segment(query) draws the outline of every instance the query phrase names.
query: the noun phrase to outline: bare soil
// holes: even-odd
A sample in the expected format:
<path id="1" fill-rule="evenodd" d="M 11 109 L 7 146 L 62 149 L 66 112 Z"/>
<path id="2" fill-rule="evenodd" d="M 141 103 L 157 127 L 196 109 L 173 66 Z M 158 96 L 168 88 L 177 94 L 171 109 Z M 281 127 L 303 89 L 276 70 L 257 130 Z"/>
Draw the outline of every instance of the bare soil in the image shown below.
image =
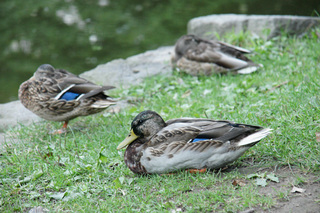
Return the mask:
<path id="1" fill-rule="evenodd" d="M 279 178 L 279 182 L 268 181 L 268 185 L 264 187 L 259 187 L 260 194 L 263 195 L 270 196 L 278 201 L 272 208 L 266 210 L 261 208 L 256 208 L 248 209 L 240 213 L 263 213 L 269 212 L 282 213 L 320 213 L 320 176 L 315 174 L 305 173 L 298 169 L 287 166 L 288 167 L 274 168 L 267 168 L 259 169 L 262 173 L 265 171 L 274 173 Z M 240 168 L 239 172 L 243 174 L 249 174 L 256 173 L 258 169 L 254 168 L 246 167 L 248 168 Z M 299 192 L 295 190 L 292 192 L 293 187 L 296 187 L 304 192 Z"/>

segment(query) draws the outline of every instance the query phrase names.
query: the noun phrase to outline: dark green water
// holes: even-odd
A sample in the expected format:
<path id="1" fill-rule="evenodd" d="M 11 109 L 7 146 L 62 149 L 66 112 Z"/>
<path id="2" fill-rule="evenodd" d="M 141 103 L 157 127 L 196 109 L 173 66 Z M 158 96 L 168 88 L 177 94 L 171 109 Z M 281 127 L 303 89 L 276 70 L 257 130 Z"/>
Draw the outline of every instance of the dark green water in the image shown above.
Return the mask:
<path id="1" fill-rule="evenodd" d="M 63 68 L 78 74 L 117 58 L 123 58 L 165 45 L 174 45 L 177 38 L 186 33 L 187 22 L 192 18 L 205 15 L 227 13 L 250 14 L 280 14 L 314 16 L 320 11 L 320 0 L 280 0 L 208 0 L 202 1 L 186 0 L 182 1 L 172 0 L 97 0 L 88 1 L 36 0 L 23 1 L 17 0 L 1 0 L 0 5 L 0 29 L 1 33 L 0 40 L 0 104 L 17 99 L 17 91 L 21 83 L 29 78 L 40 64 L 49 63 L 58 68 Z"/>

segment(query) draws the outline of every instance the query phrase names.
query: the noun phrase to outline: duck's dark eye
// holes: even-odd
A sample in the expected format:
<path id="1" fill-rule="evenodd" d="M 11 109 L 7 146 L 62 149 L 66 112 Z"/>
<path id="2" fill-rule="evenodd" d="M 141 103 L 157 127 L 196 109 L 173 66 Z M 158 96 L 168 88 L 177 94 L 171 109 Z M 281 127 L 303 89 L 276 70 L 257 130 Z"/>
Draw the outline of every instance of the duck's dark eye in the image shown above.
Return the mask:
<path id="1" fill-rule="evenodd" d="M 185 39 L 185 44 L 188 44 L 192 42 L 190 41 L 192 40 L 188 39 L 186 41 Z"/>
<path id="2" fill-rule="evenodd" d="M 139 119 L 138 121 L 138 125 L 139 124 L 143 123 L 143 121 Z"/>

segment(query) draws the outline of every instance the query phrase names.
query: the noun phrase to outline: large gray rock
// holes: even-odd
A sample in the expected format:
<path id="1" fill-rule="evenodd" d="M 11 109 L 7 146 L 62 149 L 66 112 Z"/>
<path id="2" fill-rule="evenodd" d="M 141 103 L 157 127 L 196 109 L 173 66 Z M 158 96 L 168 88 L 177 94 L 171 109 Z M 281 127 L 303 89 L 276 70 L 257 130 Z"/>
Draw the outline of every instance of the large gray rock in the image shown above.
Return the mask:
<path id="1" fill-rule="evenodd" d="M 132 85 L 138 84 L 142 82 L 144 78 L 155 75 L 160 74 L 171 74 L 172 70 L 170 62 L 172 55 L 173 51 L 173 47 L 161 47 L 156 50 L 148 51 L 144 53 L 138 55 L 132 56 L 126 59 L 117 59 L 107 63 L 98 66 L 94 69 L 86 72 L 80 75 L 82 77 L 99 84 L 104 85 L 112 85 L 118 87 L 128 88 Z"/>
<path id="2" fill-rule="evenodd" d="M 279 35 L 283 32 L 293 35 L 299 36 L 303 34 L 308 30 L 315 27 L 320 26 L 320 18 L 300 16 L 280 15 L 246 15 L 226 14 L 221 15 L 212 15 L 195 18 L 190 20 L 188 24 L 188 33 L 193 34 L 210 39 L 214 39 L 216 38 L 215 34 L 222 36 L 227 33 L 234 33 L 236 34 L 242 31 L 248 31 L 257 35 L 263 38 L 269 39 Z"/>
<path id="3" fill-rule="evenodd" d="M 20 101 L 14 101 L 12 102 L 7 103 L 3 104 L 0 104 L 0 132 L 2 132 L 9 127 L 17 125 L 18 123 L 22 123 L 25 125 L 41 120 L 41 119 L 23 106 Z"/>

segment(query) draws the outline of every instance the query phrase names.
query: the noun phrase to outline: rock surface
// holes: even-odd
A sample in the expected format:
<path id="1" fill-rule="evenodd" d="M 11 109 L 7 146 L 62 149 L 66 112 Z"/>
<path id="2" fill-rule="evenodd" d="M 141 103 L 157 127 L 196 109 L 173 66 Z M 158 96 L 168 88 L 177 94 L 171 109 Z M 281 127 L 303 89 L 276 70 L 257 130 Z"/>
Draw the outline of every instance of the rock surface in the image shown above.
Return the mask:
<path id="1" fill-rule="evenodd" d="M 163 47 L 130 57 L 126 59 L 118 59 L 98 66 L 94 69 L 86 72 L 80 75 L 82 77 L 101 85 L 112 85 L 118 87 L 128 88 L 129 86 L 134 85 L 141 83 L 144 78 L 155 75 L 160 74 L 162 75 L 167 74 L 171 74 L 172 70 L 170 62 L 172 56 L 173 50 L 173 46 L 169 47 Z"/>
<path id="2" fill-rule="evenodd" d="M 261 37 L 267 39 L 280 35 L 283 32 L 293 35 L 299 36 L 303 34 L 308 30 L 315 27 L 320 26 L 320 18 L 302 16 L 280 15 L 247 15 L 225 14 L 220 15 L 211 15 L 200 17 L 195 18 L 190 20 L 188 24 L 188 33 L 203 37 L 210 39 L 215 39 L 216 32 L 220 37 L 227 33 L 239 33 L 242 31 L 248 31 Z"/>
<path id="3" fill-rule="evenodd" d="M 22 123 L 25 125 L 27 125 L 33 122 L 36 122 L 41 120 L 41 118 L 37 116 L 22 105 L 20 101 L 14 101 L 12 102 L 7 103 L 3 104 L 0 104 L 0 132 L 2 132 L 9 127 L 17 125 L 18 123 Z"/>

